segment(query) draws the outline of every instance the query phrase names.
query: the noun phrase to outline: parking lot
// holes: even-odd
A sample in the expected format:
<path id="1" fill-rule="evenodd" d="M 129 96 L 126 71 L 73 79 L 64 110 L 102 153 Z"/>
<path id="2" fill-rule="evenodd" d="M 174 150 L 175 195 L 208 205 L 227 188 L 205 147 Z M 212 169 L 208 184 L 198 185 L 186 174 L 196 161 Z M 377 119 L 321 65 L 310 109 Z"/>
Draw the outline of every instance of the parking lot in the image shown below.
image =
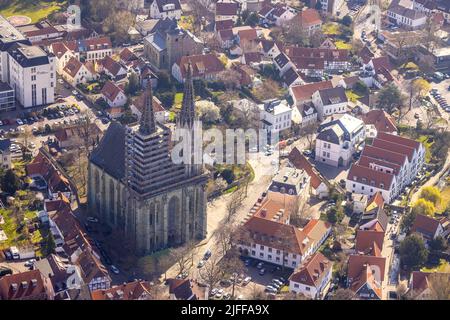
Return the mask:
<path id="1" fill-rule="evenodd" d="M 242 257 L 245 263 L 245 272 L 238 276 L 234 290 L 236 299 L 252 299 L 256 293 L 265 291 L 266 294 L 270 293 L 274 294 L 287 291 L 288 280 L 294 269 L 284 268 L 283 271 L 280 266 L 252 258 Z M 219 300 L 228 298 L 228 294 L 232 294 L 232 282 L 228 279 L 222 279 L 216 287 L 211 290 L 211 299 Z M 277 291 L 270 292 L 266 289 L 267 285 L 274 286 L 274 279 L 277 279 L 276 287 Z"/>

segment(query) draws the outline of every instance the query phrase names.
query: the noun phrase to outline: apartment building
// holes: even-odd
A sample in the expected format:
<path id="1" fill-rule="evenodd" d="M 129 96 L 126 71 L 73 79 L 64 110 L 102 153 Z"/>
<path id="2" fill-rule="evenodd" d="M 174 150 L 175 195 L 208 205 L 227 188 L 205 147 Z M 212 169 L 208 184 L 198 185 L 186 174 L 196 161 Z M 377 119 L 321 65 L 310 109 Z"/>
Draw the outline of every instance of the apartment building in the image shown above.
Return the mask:
<path id="1" fill-rule="evenodd" d="M 318 119 L 322 120 L 326 117 L 335 115 L 336 114 L 341 114 L 347 112 L 348 99 L 345 92 L 345 89 L 341 87 L 336 87 L 334 88 L 329 88 L 316 91 L 312 96 L 312 101 L 318 113 Z"/>
<path id="2" fill-rule="evenodd" d="M 286 100 L 272 99 L 274 100 L 269 100 L 258 106 L 260 110 L 260 117 L 262 124 L 262 129 L 265 129 L 268 133 L 268 137 L 275 133 L 278 133 L 291 127 L 292 108 L 288 104 Z"/>
<path id="3" fill-rule="evenodd" d="M 3 111 L 10 111 L 15 109 L 15 93 L 13 89 L 6 83 L 0 81 L 0 113 Z"/>
<path id="4" fill-rule="evenodd" d="M 335 167 L 346 166 L 350 164 L 353 155 L 364 141 L 365 137 L 365 127 L 363 121 L 348 114 L 346 114 L 338 118 L 332 118 L 322 123 L 319 127 L 315 150 L 315 157 L 316 161 Z"/>
<path id="5" fill-rule="evenodd" d="M 366 145 L 358 162 L 353 164 L 349 172 L 346 183 L 346 188 L 348 192 L 363 194 L 371 196 L 378 192 L 380 192 L 385 202 L 390 203 L 401 193 L 403 189 L 411 183 L 417 175 L 424 164 L 425 152 L 424 146 L 420 143 L 414 140 L 383 132 L 378 132 L 377 136 L 373 141 L 371 145 Z"/>
<path id="6" fill-rule="evenodd" d="M 9 85 L 14 89 L 17 101 L 26 108 L 54 103 L 56 78 L 56 65 L 55 56 L 46 52 L 41 48 L 37 46 L 29 46 L 21 44 L 14 44 L 8 51 L 8 57 L 9 73 L 7 76 Z"/>

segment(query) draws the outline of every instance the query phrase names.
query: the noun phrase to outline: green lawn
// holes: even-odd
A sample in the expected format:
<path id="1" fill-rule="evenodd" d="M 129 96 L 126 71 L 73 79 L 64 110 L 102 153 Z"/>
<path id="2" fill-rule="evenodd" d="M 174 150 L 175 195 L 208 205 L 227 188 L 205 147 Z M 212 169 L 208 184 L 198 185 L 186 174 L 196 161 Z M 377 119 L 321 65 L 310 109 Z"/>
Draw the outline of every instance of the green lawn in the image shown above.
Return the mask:
<path id="1" fill-rule="evenodd" d="M 431 151 L 431 147 L 434 142 L 430 142 L 427 140 L 431 137 L 429 136 L 423 135 L 419 137 L 418 141 L 422 143 L 425 147 L 426 151 L 425 160 L 426 163 L 429 163 L 432 157 Z"/>
<path id="2" fill-rule="evenodd" d="M 194 19 L 193 21 L 193 16 L 182 16 L 179 23 L 179 26 L 182 27 L 182 28 L 190 31 L 193 32 L 194 27 L 193 25 Z"/>
<path id="3" fill-rule="evenodd" d="M 340 35 L 342 34 L 339 24 L 332 22 L 328 22 L 330 23 L 327 23 L 322 26 L 322 30 L 325 35 Z"/>
<path id="4" fill-rule="evenodd" d="M 179 92 L 175 94 L 174 101 L 174 105 L 181 105 L 183 97 L 183 93 Z"/>
<path id="5" fill-rule="evenodd" d="M 450 263 L 449 263 L 443 259 L 440 259 L 440 263 L 439 266 L 432 268 L 427 268 L 425 267 L 420 270 L 423 272 L 443 272 L 447 273 L 450 272 Z"/>
<path id="6" fill-rule="evenodd" d="M 343 49 L 350 50 L 352 49 L 352 45 L 341 40 L 338 40 L 337 42 L 336 40 L 334 44 L 336 45 L 337 49 Z"/>
<path id="7" fill-rule="evenodd" d="M 354 92 L 355 91 L 350 90 L 346 90 L 345 92 L 348 99 L 352 102 L 356 102 L 357 100 L 358 99 L 362 97 L 362 96 L 359 95 Z"/>
<path id="8" fill-rule="evenodd" d="M 0 14 L 6 17 L 17 15 L 22 15 L 27 16 L 32 19 L 32 23 L 37 22 L 45 18 L 54 12 L 61 10 L 66 3 L 66 1 L 45 1 L 39 0 L 35 1 L 27 0 L 11 0 L 11 4 L 4 8 L 5 9 L 0 10 Z"/>

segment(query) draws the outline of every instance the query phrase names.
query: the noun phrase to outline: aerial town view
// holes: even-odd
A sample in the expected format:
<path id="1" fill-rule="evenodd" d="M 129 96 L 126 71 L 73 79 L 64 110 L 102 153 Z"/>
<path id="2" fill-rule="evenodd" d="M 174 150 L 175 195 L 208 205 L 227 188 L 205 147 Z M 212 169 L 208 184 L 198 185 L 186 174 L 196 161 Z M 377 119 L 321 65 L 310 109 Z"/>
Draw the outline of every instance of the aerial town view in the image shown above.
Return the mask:
<path id="1" fill-rule="evenodd" d="M 270 304 L 283 300 L 339 300 L 450 300 L 450 0 L 0 0 L 0 300 L 189 300 L 178 314 L 202 314 L 211 317 L 226 311 L 213 308 L 227 300 L 234 316 L 251 313 L 269 315 Z M 195 309 L 204 302 L 210 309 Z"/>

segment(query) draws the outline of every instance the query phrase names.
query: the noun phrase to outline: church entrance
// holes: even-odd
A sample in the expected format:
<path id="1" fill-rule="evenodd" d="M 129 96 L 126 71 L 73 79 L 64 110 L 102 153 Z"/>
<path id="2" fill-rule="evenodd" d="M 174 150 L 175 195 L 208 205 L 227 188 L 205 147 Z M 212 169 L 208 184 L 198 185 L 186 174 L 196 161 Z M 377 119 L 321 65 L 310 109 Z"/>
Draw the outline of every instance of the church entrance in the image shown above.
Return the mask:
<path id="1" fill-rule="evenodd" d="M 180 213 L 180 203 L 179 199 L 175 196 L 174 196 L 170 199 L 168 207 L 168 246 L 171 247 L 177 245 L 179 241 L 178 242 L 179 237 L 178 226 L 178 220 Z"/>

